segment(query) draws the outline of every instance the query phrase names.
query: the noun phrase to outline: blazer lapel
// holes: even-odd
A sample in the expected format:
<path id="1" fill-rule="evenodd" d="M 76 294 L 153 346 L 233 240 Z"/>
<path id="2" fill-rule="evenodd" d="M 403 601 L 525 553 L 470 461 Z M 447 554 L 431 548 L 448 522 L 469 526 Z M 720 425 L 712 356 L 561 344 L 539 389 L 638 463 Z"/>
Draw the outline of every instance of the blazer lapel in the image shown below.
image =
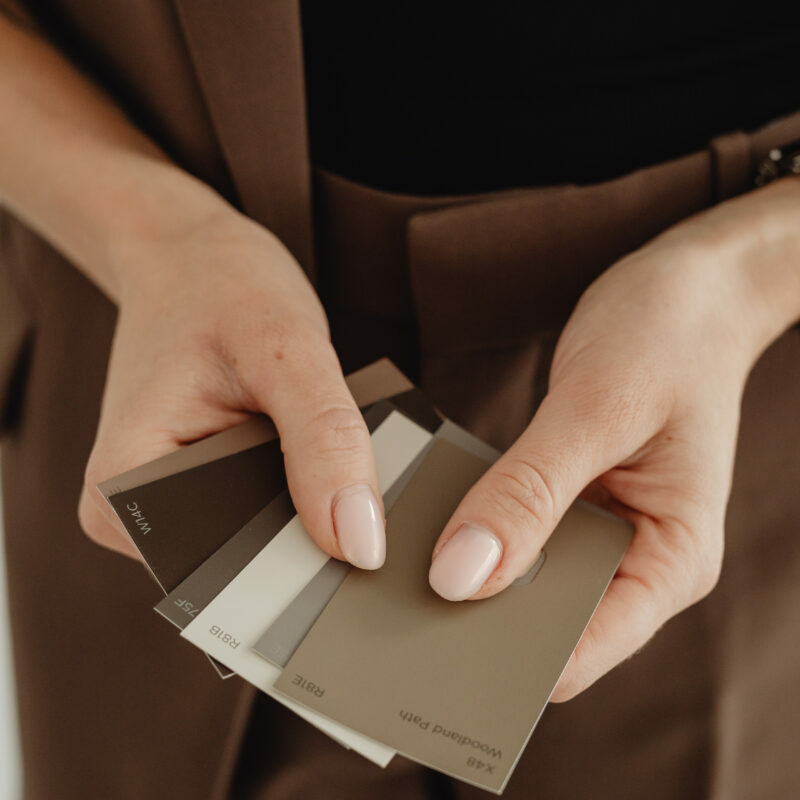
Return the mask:
<path id="1" fill-rule="evenodd" d="M 279 236 L 314 281 L 310 176 L 299 0 L 225 0 L 174 0 L 187 45 L 244 212 Z"/>

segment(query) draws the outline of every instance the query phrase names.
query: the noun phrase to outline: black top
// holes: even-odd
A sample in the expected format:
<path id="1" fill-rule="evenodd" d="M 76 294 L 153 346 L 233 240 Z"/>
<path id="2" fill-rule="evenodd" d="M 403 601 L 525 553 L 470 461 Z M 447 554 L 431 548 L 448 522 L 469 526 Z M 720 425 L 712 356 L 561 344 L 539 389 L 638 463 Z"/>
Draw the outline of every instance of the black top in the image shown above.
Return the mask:
<path id="1" fill-rule="evenodd" d="M 800 108 L 800 3 L 767 5 L 666 2 L 515 2 L 484 0 L 480 3 L 416 0 L 360 3 L 353 0 L 302 0 L 312 157 L 317 164 L 356 180 L 388 190 L 423 194 L 458 193 L 513 187 L 602 180 L 704 147 L 711 136 L 731 130 L 748 129 Z"/>

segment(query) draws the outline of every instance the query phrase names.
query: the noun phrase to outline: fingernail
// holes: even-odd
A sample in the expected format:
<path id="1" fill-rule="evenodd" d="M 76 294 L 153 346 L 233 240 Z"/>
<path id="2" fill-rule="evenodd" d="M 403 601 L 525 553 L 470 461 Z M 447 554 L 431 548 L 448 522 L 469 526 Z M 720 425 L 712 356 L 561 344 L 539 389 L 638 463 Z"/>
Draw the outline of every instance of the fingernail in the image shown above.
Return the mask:
<path id="1" fill-rule="evenodd" d="M 385 560 L 386 548 L 384 523 L 379 505 L 370 488 L 365 485 L 355 485 L 342 490 L 337 495 L 333 502 L 333 518 L 336 535 L 345 558 L 352 564 L 360 568 L 374 570 L 382 566 Z"/>
<path id="2" fill-rule="evenodd" d="M 433 561 L 429 573 L 429 583 L 438 594 L 447 600 L 458 601 L 467 599 L 478 591 L 495 568 L 502 554 L 502 544 L 490 531 L 468 523 L 462 525 L 445 545 Z"/>

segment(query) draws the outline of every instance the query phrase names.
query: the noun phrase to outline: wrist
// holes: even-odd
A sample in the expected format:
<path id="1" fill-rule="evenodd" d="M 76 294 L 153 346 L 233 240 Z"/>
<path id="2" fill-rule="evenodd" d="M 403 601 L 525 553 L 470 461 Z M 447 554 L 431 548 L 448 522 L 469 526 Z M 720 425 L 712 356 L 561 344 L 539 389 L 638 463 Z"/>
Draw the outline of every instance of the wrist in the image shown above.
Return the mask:
<path id="1" fill-rule="evenodd" d="M 687 243 L 698 268 L 712 272 L 720 302 L 732 311 L 732 325 L 754 361 L 769 344 L 800 318 L 800 178 L 788 177 L 716 206 L 681 223 L 662 235 L 664 241 Z"/>
<path id="2" fill-rule="evenodd" d="M 164 260 L 161 254 L 193 236 L 241 215 L 209 186 L 170 163 L 156 162 L 139 171 L 143 191 L 131 193 L 107 220 L 103 227 L 102 268 L 103 289 L 118 304 L 130 294 L 150 294 L 171 281 L 180 267 L 180 262 Z M 168 263 L 169 275 L 165 269 Z"/>
<path id="3" fill-rule="evenodd" d="M 757 356 L 791 326 L 800 320 L 800 215 L 800 179 L 789 176 L 739 198 L 740 206 L 731 222 L 735 264 L 742 283 L 742 293 L 752 307 L 752 316 L 759 348 Z"/>

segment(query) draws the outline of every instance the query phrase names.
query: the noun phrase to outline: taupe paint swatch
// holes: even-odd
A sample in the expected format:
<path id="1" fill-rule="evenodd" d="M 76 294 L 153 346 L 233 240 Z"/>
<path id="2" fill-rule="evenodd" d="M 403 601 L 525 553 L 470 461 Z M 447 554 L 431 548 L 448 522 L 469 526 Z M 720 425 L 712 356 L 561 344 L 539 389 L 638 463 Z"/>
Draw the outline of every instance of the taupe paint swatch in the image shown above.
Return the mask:
<path id="1" fill-rule="evenodd" d="M 349 564 L 330 559 L 292 603 L 265 632 L 252 649 L 277 667 L 284 667 L 346 577 L 349 571 Z M 495 460 L 499 455 L 496 450 L 447 419 L 435 431 L 434 438 L 396 481 L 384 496 L 384 507 L 388 514 L 427 455 L 436 440 L 441 438 L 489 461 Z"/>
<path id="2" fill-rule="evenodd" d="M 490 463 L 442 440 L 436 442 L 388 516 L 388 562 L 377 572 L 352 571 L 292 657 L 275 686 L 279 691 L 319 712 L 392 747 L 411 758 L 466 781 L 499 793 L 504 787 L 560 675 L 623 556 L 633 533 L 629 524 L 580 504 L 569 510 L 545 546 L 547 557 L 537 577 L 528 585 L 511 587 L 496 597 L 478 602 L 450 603 L 438 597 L 426 583 L 433 544 L 461 498 L 486 469 Z"/>

